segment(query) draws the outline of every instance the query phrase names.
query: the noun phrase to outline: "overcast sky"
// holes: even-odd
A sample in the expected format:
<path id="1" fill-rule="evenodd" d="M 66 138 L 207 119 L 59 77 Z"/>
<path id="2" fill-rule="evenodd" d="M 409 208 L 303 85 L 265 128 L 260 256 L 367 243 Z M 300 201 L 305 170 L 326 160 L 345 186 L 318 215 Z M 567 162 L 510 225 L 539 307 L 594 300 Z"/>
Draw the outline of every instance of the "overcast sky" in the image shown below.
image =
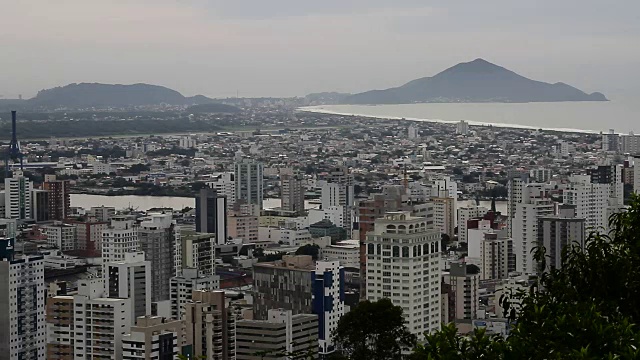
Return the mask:
<path id="1" fill-rule="evenodd" d="M 531 1 L 507 0 L 224 0 L 0 0 L 2 19 L 0 23 L 0 96 L 33 96 L 38 90 L 74 82 L 134 83 L 142 82 L 168 86 L 188 95 L 235 96 L 237 89 L 241 96 L 290 96 L 322 91 L 354 92 L 396 86 L 415 78 L 432 75 L 457 63 L 481 57 L 531 78 L 552 82 L 563 81 L 587 91 L 601 91 L 608 95 L 640 93 L 640 0 L 539 0 Z"/>

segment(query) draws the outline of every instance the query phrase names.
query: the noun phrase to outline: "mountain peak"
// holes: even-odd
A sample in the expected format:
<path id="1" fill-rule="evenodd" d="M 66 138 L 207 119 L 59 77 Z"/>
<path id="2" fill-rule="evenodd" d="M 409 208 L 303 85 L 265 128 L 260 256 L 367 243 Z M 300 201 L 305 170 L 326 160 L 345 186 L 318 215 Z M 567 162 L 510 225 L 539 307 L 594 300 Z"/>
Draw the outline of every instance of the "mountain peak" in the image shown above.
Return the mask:
<path id="1" fill-rule="evenodd" d="M 510 73 L 510 71 L 504 68 L 481 58 L 476 59 L 468 62 L 463 62 L 455 65 L 441 72 L 433 77 L 437 77 L 442 75 L 459 74 L 482 73 L 490 73 L 501 72 Z"/>
<path id="2" fill-rule="evenodd" d="M 439 102 L 545 102 L 568 101 L 606 101 L 606 97 L 598 93 L 589 95 L 578 89 L 563 83 L 552 84 L 529 79 L 512 71 L 481 58 L 457 64 L 431 77 L 424 77 L 409 82 L 401 86 L 384 90 L 375 90 L 349 96 L 342 102 L 353 104 L 373 104 Z"/>
<path id="3" fill-rule="evenodd" d="M 495 64 L 493 64 L 490 62 L 484 59 L 480 58 L 477 58 L 467 63 L 468 64 L 479 64 L 490 65 L 494 65 L 495 67 Z"/>

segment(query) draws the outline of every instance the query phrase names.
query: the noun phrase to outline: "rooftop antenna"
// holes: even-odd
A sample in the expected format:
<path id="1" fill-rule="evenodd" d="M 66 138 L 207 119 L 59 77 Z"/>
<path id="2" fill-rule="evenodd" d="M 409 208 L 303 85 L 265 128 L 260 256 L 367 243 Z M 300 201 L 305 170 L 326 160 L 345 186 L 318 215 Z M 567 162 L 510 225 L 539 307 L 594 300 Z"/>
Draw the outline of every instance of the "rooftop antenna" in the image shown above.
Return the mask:
<path id="1" fill-rule="evenodd" d="M 11 110 L 12 124 L 12 136 L 11 141 L 9 147 L 6 152 L 5 157 L 5 177 L 9 177 L 9 159 L 15 162 L 15 161 L 20 160 L 20 169 L 23 170 L 23 155 L 20 151 L 19 144 L 17 138 L 17 128 L 16 124 L 17 120 L 17 113 L 14 109 L 12 112 Z"/>

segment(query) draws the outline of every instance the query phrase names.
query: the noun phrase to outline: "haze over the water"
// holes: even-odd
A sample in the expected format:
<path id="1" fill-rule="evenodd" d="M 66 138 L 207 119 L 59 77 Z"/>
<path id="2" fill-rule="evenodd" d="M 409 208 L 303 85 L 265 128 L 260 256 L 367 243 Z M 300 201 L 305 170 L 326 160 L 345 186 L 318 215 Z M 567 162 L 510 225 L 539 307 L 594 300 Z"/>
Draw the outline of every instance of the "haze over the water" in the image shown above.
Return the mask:
<path id="1" fill-rule="evenodd" d="M 306 108 L 311 111 L 340 114 L 350 114 L 384 118 L 401 118 L 457 122 L 464 119 L 473 125 L 491 124 L 496 126 L 553 129 L 565 131 L 607 132 L 610 128 L 619 133 L 640 133 L 640 122 L 637 115 L 640 111 L 640 102 L 629 99 L 620 99 L 607 102 L 575 102 L 501 103 L 438 103 L 383 105 L 372 106 L 362 105 L 325 105 Z"/>
<path id="2" fill-rule="evenodd" d="M 298 96 L 321 91 L 354 92 L 396 86 L 415 78 L 432 75 L 454 64 L 481 57 L 531 78 L 549 82 L 565 82 L 588 92 L 601 91 L 614 100 L 622 94 L 640 94 L 640 50 L 638 46 L 640 1 L 627 0 L 611 2 L 590 0 L 537 1 L 489 0 L 485 1 L 363 0 L 329 0 L 318 2 L 287 0 L 264 1 L 172 0 L 67 0 L 61 1 L 36 0 L 32 1 L 4 1 L 2 5 L 3 24 L 0 30 L 0 46 L 12 56 L 0 56 L 0 98 L 32 97 L 38 90 L 75 82 L 129 83 L 143 82 L 167 86 L 188 95 L 203 94 L 216 97 L 239 96 Z"/>

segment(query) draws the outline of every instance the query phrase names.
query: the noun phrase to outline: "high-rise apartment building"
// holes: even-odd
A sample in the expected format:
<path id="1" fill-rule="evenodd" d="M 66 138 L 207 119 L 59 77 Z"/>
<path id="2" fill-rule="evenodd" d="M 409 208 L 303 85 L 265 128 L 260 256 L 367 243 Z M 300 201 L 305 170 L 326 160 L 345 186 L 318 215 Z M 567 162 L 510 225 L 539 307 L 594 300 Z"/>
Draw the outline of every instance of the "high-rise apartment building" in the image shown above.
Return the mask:
<path id="1" fill-rule="evenodd" d="M 70 194 L 69 189 L 70 185 L 68 180 L 57 180 L 55 175 L 45 175 L 43 185 L 43 189 L 49 191 L 49 219 L 53 220 L 64 221 L 70 214 Z"/>
<path id="2" fill-rule="evenodd" d="M 211 180 L 207 182 L 207 186 L 216 191 L 219 195 L 227 196 L 227 210 L 231 210 L 235 202 L 236 197 L 235 186 L 235 176 L 234 172 L 223 172 L 225 173 L 216 174 L 212 175 Z"/>
<path id="3" fill-rule="evenodd" d="M 450 236 L 454 236 L 455 226 L 455 199 L 448 197 L 436 197 L 431 199 L 431 203 L 433 204 L 434 213 L 434 224 L 435 228 L 439 230 L 441 234 L 446 234 Z"/>
<path id="4" fill-rule="evenodd" d="M 417 139 L 419 131 L 418 128 L 414 125 L 413 124 L 408 127 L 407 132 L 408 138 L 414 140 L 412 139 Z"/>
<path id="5" fill-rule="evenodd" d="M 185 311 L 182 319 L 185 324 L 187 343 L 191 344 L 193 353 L 208 359 L 231 360 L 236 359 L 236 317 L 234 313 L 227 302 L 223 291 L 194 291 L 192 294 L 192 301 L 185 304 Z"/>
<path id="6" fill-rule="evenodd" d="M 467 242 L 467 221 L 471 219 L 481 217 L 485 215 L 488 211 L 488 209 L 484 207 L 473 205 L 475 206 L 466 206 L 462 207 L 457 210 L 458 222 L 458 241 L 463 242 Z M 448 234 L 452 236 L 454 234 Z"/>
<path id="7" fill-rule="evenodd" d="M 625 162 L 625 165 L 623 169 L 623 184 L 625 185 L 629 185 L 633 187 L 634 183 L 635 175 L 634 173 L 635 169 L 632 162 L 630 160 L 629 162 Z"/>
<path id="8" fill-rule="evenodd" d="M 110 298 L 126 298 L 131 300 L 131 307 L 132 321 L 141 316 L 151 315 L 151 266 L 150 262 L 145 260 L 145 254 L 142 252 L 129 252 L 124 254 L 124 260 L 115 262 L 106 263 L 105 267 L 106 271 L 103 275 L 105 282 L 106 296 Z"/>
<path id="9" fill-rule="evenodd" d="M 227 239 L 227 203 L 228 199 L 224 196 L 218 194 L 215 190 L 208 188 L 202 188 L 196 197 L 196 217 L 195 222 L 196 228 L 196 232 L 205 233 L 211 233 L 216 235 L 216 243 L 221 245 L 226 243 Z"/>
<path id="10" fill-rule="evenodd" d="M 366 248 L 365 243 L 366 237 L 369 232 L 373 231 L 376 219 L 383 217 L 386 212 L 404 210 L 408 205 L 409 198 L 403 186 L 384 186 L 382 194 L 371 194 L 369 198 L 365 200 L 359 200 L 357 210 L 359 229 L 360 251 L 360 275 L 361 279 L 366 279 Z M 361 280 L 360 287 L 360 295 L 362 299 L 366 299 L 366 282 Z M 433 211 L 431 211 L 431 221 L 433 221 Z"/>
<path id="11" fill-rule="evenodd" d="M 71 221 L 70 223 L 76 227 L 77 249 L 82 251 L 89 256 L 96 256 L 101 254 L 102 248 L 102 239 L 103 233 L 109 223 L 107 222 L 101 222 L 93 217 L 89 217 L 81 221 Z"/>
<path id="12" fill-rule="evenodd" d="M 318 261 L 314 264 L 311 256 L 284 256 L 282 261 L 267 263 L 259 263 L 254 265 L 254 315 L 256 319 L 264 320 L 268 318 L 269 310 L 275 308 L 289 310 L 295 315 L 302 314 L 314 314 L 318 316 L 318 327 L 320 353 L 327 354 L 335 350 L 331 335 L 345 311 L 344 298 L 344 270 L 339 261 Z"/>
<path id="13" fill-rule="evenodd" d="M 284 255 L 281 261 L 256 263 L 253 267 L 254 299 L 254 318 L 263 320 L 267 318 L 269 309 L 280 308 L 292 310 L 294 314 L 312 313 L 312 295 L 313 291 L 312 272 L 316 270 L 311 256 L 304 255 L 296 256 L 290 256 Z"/>
<path id="14" fill-rule="evenodd" d="M 47 244 L 52 247 L 55 247 L 62 251 L 71 251 L 77 249 L 77 238 L 76 227 L 70 224 L 67 224 L 57 221 L 54 224 L 42 226 L 41 230 L 47 238 Z"/>
<path id="15" fill-rule="evenodd" d="M 89 216 L 95 218 L 97 221 L 102 222 L 108 222 L 110 221 L 112 217 L 116 215 L 116 212 L 115 207 L 111 207 L 100 206 L 96 207 L 91 207 L 88 213 Z"/>
<path id="16" fill-rule="evenodd" d="M 449 273 L 445 273 L 443 277 L 443 282 L 449 295 L 448 297 L 450 306 L 448 310 L 449 316 L 448 322 L 452 322 L 456 320 L 469 320 L 476 319 L 478 315 L 479 301 L 479 288 L 480 274 L 468 272 L 467 264 L 460 262 L 455 262 L 450 264 L 450 269 Z"/>
<path id="17" fill-rule="evenodd" d="M 538 244 L 545 247 L 546 255 L 547 269 L 553 268 L 560 269 L 562 263 L 561 258 L 563 249 L 568 246 L 575 245 L 583 247 L 586 238 L 585 219 L 576 217 L 576 207 L 571 205 L 560 205 L 558 209 L 558 214 L 553 216 L 543 217 L 538 220 Z"/>
<path id="18" fill-rule="evenodd" d="M 621 152 L 626 154 L 635 155 L 640 155 L 640 135 L 636 135 L 632 132 L 627 135 L 622 135 L 620 139 L 621 141 Z"/>
<path id="19" fill-rule="evenodd" d="M 298 174 L 293 175 L 285 174 L 280 175 L 281 185 L 281 207 L 283 210 L 291 212 L 297 215 L 303 215 L 305 211 L 304 201 L 305 189 L 303 185 L 303 181 L 302 176 Z"/>
<path id="20" fill-rule="evenodd" d="M 214 234 L 204 233 L 200 233 L 189 231 L 183 231 L 181 235 L 181 257 L 182 268 L 195 268 L 205 276 L 210 276 L 215 274 L 215 252 L 216 238 Z M 178 274 L 182 269 L 180 268 L 176 268 Z"/>
<path id="21" fill-rule="evenodd" d="M 193 291 L 206 290 L 215 290 L 220 288 L 220 277 L 217 275 L 206 275 L 197 269 L 195 268 L 183 268 L 179 275 L 171 278 L 170 283 L 170 295 L 172 318 L 175 319 L 180 319 L 185 305 L 188 302 L 192 300 L 192 295 Z"/>
<path id="22" fill-rule="evenodd" d="M 265 354 L 263 359 L 282 359 L 281 353 L 296 354 L 301 358 L 318 359 L 318 323 L 317 316 L 312 314 L 294 314 L 291 310 L 279 309 L 269 309 L 266 320 L 241 320 L 237 322 L 237 360 L 255 360 L 260 358 L 260 354 Z"/>
<path id="23" fill-rule="evenodd" d="M 516 170 L 514 171 L 510 171 L 509 175 L 509 179 L 507 187 L 508 188 L 507 209 L 507 224 L 509 237 L 513 237 L 513 220 L 516 214 L 516 205 L 522 201 L 522 195 L 523 189 L 529 182 L 529 175 Z"/>
<path id="24" fill-rule="evenodd" d="M 50 211 L 50 207 L 49 203 L 50 199 L 50 195 L 49 191 L 40 189 L 33 189 L 31 196 L 31 214 L 30 218 L 36 222 L 45 222 L 50 220 L 49 211 Z M 1 205 L 3 208 L 2 215 L 4 216 L 5 213 L 4 208 L 4 198 Z"/>
<path id="25" fill-rule="evenodd" d="M 129 334 L 125 334 L 122 339 L 122 353 L 123 359 L 132 360 L 172 360 L 176 359 L 178 354 L 188 355 L 187 348 L 184 348 L 184 334 L 182 321 L 178 320 L 168 320 L 164 318 L 156 316 L 145 316 L 137 318 L 136 325 L 132 326 Z"/>
<path id="26" fill-rule="evenodd" d="M 468 122 L 462 120 L 458 122 L 456 126 L 456 133 L 460 135 L 464 135 L 464 136 L 468 135 L 469 131 L 469 126 Z"/>
<path id="27" fill-rule="evenodd" d="M 351 232 L 355 216 L 354 179 L 353 174 L 350 173 L 348 168 L 344 167 L 330 169 L 324 180 L 317 182 L 321 189 L 321 200 L 323 209 L 327 209 L 333 207 L 338 207 L 343 213 L 342 217 L 343 221 L 342 227 Z"/>
<path id="28" fill-rule="evenodd" d="M 508 190 L 507 207 L 507 219 L 508 237 L 514 238 L 513 232 L 514 228 L 514 221 L 516 214 L 516 208 L 517 204 L 529 201 L 532 196 L 531 194 L 538 194 L 537 197 L 542 194 L 544 198 L 548 198 L 548 193 L 552 186 L 547 184 L 532 182 L 528 172 L 518 169 L 512 169 L 508 171 L 509 181 L 507 186 Z"/>
<path id="29" fill-rule="evenodd" d="M 538 222 L 539 218 L 555 214 L 555 203 L 549 197 L 548 191 L 543 184 L 529 184 L 523 183 L 519 190 L 520 197 L 518 202 L 515 202 L 515 212 L 512 219 L 512 232 L 513 246 L 516 262 L 516 270 L 524 274 L 534 274 L 536 273 L 532 250 L 537 246 Z"/>
<path id="30" fill-rule="evenodd" d="M 509 238 L 499 238 L 498 233 L 492 231 L 484 234 L 484 238 L 481 243 L 481 280 L 489 280 L 504 279 L 508 277 L 509 273 L 516 270 L 515 254 L 513 252 L 513 240 Z"/>
<path id="31" fill-rule="evenodd" d="M 585 225 L 588 232 L 598 230 L 602 230 L 606 231 L 608 227 L 610 190 L 610 184 L 592 183 L 589 176 L 574 175 L 569 178 L 570 182 L 563 191 L 563 200 L 565 205 L 574 205 L 576 208 L 576 217 L 585 219 Z"/>
<path id="32" fill-rule="evenodd" d="M 358 209 L 357 214 L 358 218 L 360 239 L 363 243 L 366 238 L 366 234 L 373 230 L 376 219 L 383 217 L 386 212 L 404 210 L 408 205 L 408 197 L 403 186 L 384 186 L 381 194 L 373 194 L 367 199 L 358 201 Z"/>
<path id="33" fill-rule="evenodd" d="M 47 329 L 46 359 L 53 360 L 59 360 L 74 359 L 75 336 L 74 329 L 74 300 L 73 296 L 53 296 L 46 299 L 46 323 Z"/>
<path id="34" fill-rule="evenodd" d="M 429 228 L 424 217 L 412 217 L 409 212 L 391 212 L 376 220 L 374 230 L 367 235 L 366 244 L 366 263 L 367 275 L 366 280 L 366 300 L 375 301 L 384 298 L 390 299 L 394 305 L 402 307 L 408 330 L 420 338 L 426 333 L 440 329 L 440 294 L 441 284 L 440 235 L 439 231 Z"/>
<path id="35" fill-rule="evenodd" d="M 254 215 L 242 215 L 232 210 L 227 217 L 227 224 L 228 236 L 234 239 L 241 239 L 243 243 L 248 243 L 257 242 L 259 238 L 259 217 Z"/>
<path id="36" fill-rule="evenodd" d="M 600 165 L 593 169 L 590 169 L 590 179 L 592 184 L 606 184 L 609 188 L 609 204 L 622 206 L 624 203 L 624 193 L 623 170 L 623 165 Z"/>
<path id="37" fill-rule="evenodd" d="M 125 334 L 129 333 L 132 324 L 131 299 L 111 298 L 106 297 L 104 291 L 104 280 L 100 279 L 79 280 L 78 287 L 78 294 L 73 296 L 74 310 L 72 314 L 74 334 L 74 353 L 75 359 L 93 359 L 97 360 L 122 359 L 122 340 Z M 71 320 L 55 319 L 60 321 L 54 322 L 53 326 L 59 326 Z M 56 334 L 49 333 L 50 340 Z M 51 301 L 55 303 L 57 297 L 53 297 Z M 64 316 L 69 317 L 69 313 Z"/>
<path id="38" fill-rule="evenodd" d="M 152 282 L 152 301 L 155 302 L 169 299 L 170 293 L 170 280 L 173 276 L 177 275 L 177 271 L 182 268 L 181 237 L 180 228 L 172 218 L 172 213 L 154 213 L 148 214 L 147 218 L 140 223 L 138 230 L 138 238 L 140 245 L 140 249 L 145 253 L 146 259 L 151 262 Z"/>
<path id="39" fill-rule="evenodd" d="M 441 177 L 431 180 L 431 197 L 451 198 L 455 201 L 458 196 L 457 192 L 458 190 L 456 181 L 452 177 L 448 176 L 439 176 Z"/>
<path id="40" fill-rule="evenodd" d="M 335 351 L 335 345 L 333 339 L 333 334 L 337 327 L 339 321 L 345 312 L 345 308 L 344 299 L 345 295 L 344 282 L 344 267 L 340 265 L 340 261 L 317 261 L 313 276 L 312 313 L 318 315 L 318 341 L 320 354 L 324 355 L 329 354 Z"/>
<path id="41" fill-rule="evenodd" d="M 258 205 L 260 209 L 263 209 L 263 166 L 261 163 L 248 159 L 243 159 L 235 163 L 235 172 L 234 176 L 235 180 L 235 188 L 236 200 L 244 200 L 246 203 Z"/>
<path id="42" fill-rule="evenodd" d="M 609 133 L 603 133 L 601 138 L 602 146 L 602 150 L 608 152 L 619 152 L 620 148 L 620 136 L 616 133 L 614 129 L 609 129 Z"/>
<path id="43" fill-rule="evenodd" d="M 181 136 L 179 140 L 179 147 L 183 149 L 191 149 L 196 147 L 197 143 L 196 139 L 195 139 L 190 136 Z"/>
<path id="44" fill-rule="evenodd" d="M 4 179 L 5 189 L 4 197 L 5 203 L 5 212 L 4 217 L 10 219 L 25 220 L 31 218 L 31 210 L 33 183 L 28 178 L 24 177 L 22 171 L 16 170 L 13 173 L 13 177 L 8 177 Z"/>
<path id="45" fill-rule="evenodd" d="M 14 238 L 0 238 L 0 305 L 0 360 L 12 360 L 16 359 L 33 360 L 45 359 L 46 341 L 45 303 L 44 261 L 42 256 L 14 256 Z"/>
<path id="46" fill-rule="evenodd" d="M 102 246 L 103 275 L 106 271 L 103 264 L 122 261 L 125 259 L 125 253 L 139 251 L 140 247 L 138 241 L 138 237 L 137 226 L 133 218 L 126 216 L 115 216 L 110 219 L 110 224 L 103 229 L 101 242 Z"/>
<path id="47" fill-rule="evenodd" d="M 546 183 L 550 181 L 552 176 L 551 171 L 550 169 L 544 168 L 536 168 L 538 169 L 534 169 L 530 170 L 529 175 L 530 179 L 534 182 L 541 183 Z"/>
<path id="48" fill-rule="evenodd" d="M 571 154 L 575 152 L 575 146 L 571 143 L 567 141 L 560 141 L 555 145 L 554 149 L 556 154 L 562 157 L 566 157 L 571 155 Z"/>

